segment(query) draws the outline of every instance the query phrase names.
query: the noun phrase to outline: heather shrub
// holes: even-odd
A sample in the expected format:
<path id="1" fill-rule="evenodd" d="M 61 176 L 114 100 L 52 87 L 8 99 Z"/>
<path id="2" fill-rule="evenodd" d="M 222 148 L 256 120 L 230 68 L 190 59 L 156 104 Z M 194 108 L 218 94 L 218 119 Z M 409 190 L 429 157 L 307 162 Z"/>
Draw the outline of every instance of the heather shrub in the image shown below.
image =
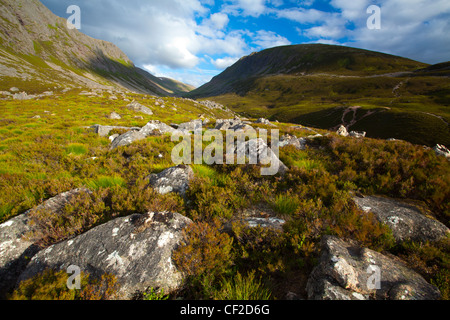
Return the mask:
<path id="1" fill-rule="evenodd" d="M 70 275 L 63 270 L 58 272 L 48 269 L 30 279 L 21 282 L 18 287 L 9 297 L 9 300 L 106 300 L 113 299 L 117 289 L 117 280 L 115 276 L 109 274 L 105 274 L 99 279 L 92 278 L 90 275 L 83 273 L 80 274 L 81 280 L 81 290 L 69 290 L 67 286 L 67 281 Z"/>

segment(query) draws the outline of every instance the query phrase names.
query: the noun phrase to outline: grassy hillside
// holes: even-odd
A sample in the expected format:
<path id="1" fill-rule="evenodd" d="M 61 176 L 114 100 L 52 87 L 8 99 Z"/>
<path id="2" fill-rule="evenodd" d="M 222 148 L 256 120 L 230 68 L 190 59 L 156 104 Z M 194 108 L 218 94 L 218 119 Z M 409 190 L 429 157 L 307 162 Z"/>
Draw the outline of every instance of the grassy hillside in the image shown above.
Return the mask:
<path id="1" fill-rule="evenodd" d="M 366 131 L 369 137 L 403 139 L 414 143 L 432 146 L 438 143 L 450 146 L 450 83 L 448 63 L 431 66 L 411 60 L 375 52 L 337 46 L 317 45 L 300 45 L 269 49 L 242 59 L 207 84 L 189 93 L 188 96 L 212 99 L 228 106 L 237 112 L 253 117 L 264 117 L 285 122 L 292 122 L 324 129 L 333 129 L 344 123 L 350 130 Z"/>

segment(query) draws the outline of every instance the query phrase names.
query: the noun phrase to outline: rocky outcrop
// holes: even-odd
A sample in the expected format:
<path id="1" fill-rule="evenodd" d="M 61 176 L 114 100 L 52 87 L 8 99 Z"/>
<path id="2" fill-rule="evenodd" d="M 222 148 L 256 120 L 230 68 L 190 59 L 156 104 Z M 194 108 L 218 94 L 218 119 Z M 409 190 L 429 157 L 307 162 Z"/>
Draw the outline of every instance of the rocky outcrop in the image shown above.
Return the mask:
<path id="1" fill-rule="evenodd" d="M 39 211 L 44 210 L 48 212 L 55 213 L 60 212 L 72 197 L 85 192 L 91 192 L 86 189 L 76 189 L 61 194 L 46 201 L 40 205 L 26 212 L 7 221 L 0 225 L 0 297 L 4 295 L 7 291 L 13 287 L 18 277 L 28 263 L 30 258 L 40 250 L 36 243 L 40 241 L 39 234 L 39 226 L 31 222 L 31 214 L 35 211 Z"/>
<path id="2" fill-rule="evenodd" d="M 116 299 L 131 299 L 137 292 L 141 292 L 151 288 L 163 288 L 166 293 L 178 288 L 182 282 L 182 276 L 173 264 L 171 259 L 172 253 L 180 241 L 182 230 L 192 221 L 177 213 L 165 212 L 155 213 L 151 212 L 143 215 L 137 214 L 110 221 L 72 239 L 59 243 L 39 252 L 30 262 L 26 269 L 19 278 L 19 282 L 30 278 L 49 268 L 56 270 L 66 270 L 70 265 L 78 266 L 81 271 L 97 277 L 105 273 L 113 274 L 117 277 L 118 289 Z"/>
<path id="3" fill-rule="evenodd" d="M 166 194 L 171 192 L 175 192 L 180 194 L 180 195 L 184 196 L 189 186 L 189 181 L 194 178 L 194 172 L 190 166 L 183 165 L 179 165 L 165 170 L 158 174 L 153 174 L 147 177 L 149 181 L 149 185 L 161 194 Z"/>
<path id="4" fill-rule="evenodd" d="M 134 101 L 128 105 L 127 104 L 127 108 L 133 111 L 143 113 L 147 115 L 153 115 L 153 114 L 152 110 L 147 107 L 146 107 L 135 101 Z"/>
<path id="5" fill-rule="evenodd" d="M 449 229 L 443 224 L 438 221 L 428 217 L 417 207 L 394 199 L 372 196 L 365 196 L 363 197 L 354 197 L 355 203 L 364 211 L 374 213 L 378 220 L 391 228 L 394 238 L 398 241 L 410 240 L 419 241 L 438 241 L 446 237 L 449 233 Z"/>
<path id="6" fill-rule="evenodd" d="M 201 130 L 204 123 L 203 122 L 200 118 L 199 120 L 194 120 L 189 122 L 183 123 L 177 126 L 178 131 L 179 130 L 190 131 L 194 131 L 199 129 Z"/>
<path id="7" fill-rule="evenodd" d="M 420 275 L 406 267 L 404 263 L 396 258 L 390 258 L 370 249 L 360 247 L 354 243 L 345 242 L 335 236 L 325 236 L 322 241 L 322 253 L 319 264 L 312 272 L 308 280 L 306 288 L 309 300 L 368 300 L 372 299 L 383 300 L 435 300 L 440 298 L 440 292 L 436 287 L 426 282 Z"/>

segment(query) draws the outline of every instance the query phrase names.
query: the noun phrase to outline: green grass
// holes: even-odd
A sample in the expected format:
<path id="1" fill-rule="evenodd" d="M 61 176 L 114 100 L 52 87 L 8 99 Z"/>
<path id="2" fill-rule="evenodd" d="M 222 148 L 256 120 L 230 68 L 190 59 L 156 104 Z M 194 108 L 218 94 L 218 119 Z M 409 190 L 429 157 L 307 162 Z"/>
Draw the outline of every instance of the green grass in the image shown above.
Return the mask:
<path id="1" fill-rule="evenodd" d="M 66 153 L 70 155 L 83 155 L 87 153 L 88 152 L 88 148 L 86 145 L 77 143 L 75 143 L 68 145 L 66 148 Z"/>
<path id="2" fill-rule="evenodd" d="M 98 189 L 102 188 L 106 189 L 107 188 L 118 186 L 122 187 L 125 186 L 125 180 L 122 178 L 118 176 L 111 176 L 113 177 L 107 176 L 100 176 L 96 179 L 87 181 L 86 184 L 87 187 L 94 190 L 98 190 Z"/>

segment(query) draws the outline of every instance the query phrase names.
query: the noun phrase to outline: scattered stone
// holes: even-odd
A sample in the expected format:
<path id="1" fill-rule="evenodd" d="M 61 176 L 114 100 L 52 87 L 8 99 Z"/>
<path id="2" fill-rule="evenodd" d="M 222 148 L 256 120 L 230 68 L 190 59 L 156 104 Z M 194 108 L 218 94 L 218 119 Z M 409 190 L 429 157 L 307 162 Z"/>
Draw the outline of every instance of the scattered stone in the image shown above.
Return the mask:
<path id="1" fill-rule="evenodd" d="M 440 156 L 444 156 L 445 158 L 450 159 L 450 151 L 446 146 L 439 144 L 438 144 L 432 149 L 435 151 L 436 155 Z"/>
<path id="2" fill-rule="evenodd" d="M 61 194 L 46 201 L 40 205 L 26 212 L 7 221 L 0 225 L 0 297 L 7 293 L 11 289 L 13 288 L 18 277 L 24 269 L 32 256 L 38 252 L 40 248 L 35 244 L 41 240 L 38 236 L 38 226 L 30 224 L 30 214 L 37 210 L 45 210 L 50 213 L 57 213 L 63 209 L 66 204 L 73 196 L 90 191 L 86 189 L 75 189 Z"/>
<path id="3" fill-rule="evenodd" d="M 146 107 L 135 101 L 134 101 L 128 105 L 127 108 L 134 111 L 143 113 L 149 115 L 153 115 L 153 112 L 147 107 Z"/>
<path id="4" fill-rule="evenodd" d="M 116 120 L 120 120 L 121 118 L 121 117 L 118 113 L 114 112 L 113 112 L 107 117 L 110 119 Z"/>
<path id="5" fill-rule="evenodd" d="M 305 138 L 298 138 L 292 135 L 287 134 L 283 136 L 282 136 L 280 140 L 279 147 L 284 147 L 288 145 L 293 145 L 296 149 L 301 150 L 305 150 L 307 141 Z"/>
<path id="6" fill-rule="evenodd" d="M 9 91 L 14 93 L 15 92 L 19 92 L 20 91 L 17 87 L 13 87 L 9 89 Z"/>
<path id="7" fill-rule="evenodd" d="M 149 185 L 161 194 L 166 194 L 172 192 L 178 193 L 183 196 L 184 196 L 189 186 L 189 181 L 194 178 L 194 172 L 190 166 L 183 165 L 179 165 L 165 170 L 158 174 L 152 174 L 147 177 L 149 181 Z"/>
<path id="8" fill-rule="evenodd" d="M 242 120 L 240 119 L 217 119 L 215 129 L 218 130 L 242 131 L 246 131 L 249 130 L 254 129 L 253 127 L 246 123 L 242 122 Z"/>
<path id="9" fill-rule="evenodd" d="M 117 96 L 115 95 L 110 95 L 109 98 L 109 100 L 118 100 Z"/>
<path id="10" fill-rule="evenodd" d="M 325 236 L 322 241 L 322 254 L 319 265 L 313 270 L 308 280 L 306 288 L 309 300 L 367 300 L 371 299 L 382 300 L 437 300 L 441 296 L 439 290 L 434 286 L 426 282 L 420 275 L 406 267 L 402 261 L 396 258 L 390 258 L 370 249 L 360 247 L 355 243 L 346 242 L 334 236 Z"/>
<path id="11" fill-rule="evenodd" d="M 266 144 L 263 139 L 259 138 L 257 139 L 252 139 L 245 142 L 238 142 L 234 152 L 237 155 L 238 163 L 245 163 L 245 159 L 240 159 L 241 155 L 242 156 L 248 157 L 250 164 L 270 164 L 271 167 L 275 167 L 278 166 L 278 173 L 283 174 L 289 171 L 287 167 L 270 148 Z"/>
<path id="12" fill-rule="evenodd" d="M 177 213 L 165 212 L 154 213 L 150 212 L 146 214 L 136 214 L 110 221 L 72 239 L 54 245 L 38 253 L 31 261 L 24 272 L 20 276 L 19 281 L 27 280 L 49 268 L 56 270 L 66 270 L 71 265 L 76 265 L 84 272 L 98 278 L 105 273 L 116 275 L 119 288 L 115 299 L 131 299 L 137 294 L 151 288 L 163 288 L 165 293 L 178 289 L 182 283 L 183 277 L 173 264 L 171 259 L 173 251 L 181 240 L 182 230 L 193 221 Z"/>
<path id="13" fill-rule="evenodd" d="M 200 119 L 198 120 L 192 120 L 192 121 L 180 124 L 177 128 L 178 130 L 195 131 L 196 129 L 200 129 L 201 130 L 203 125 L 203 121 Z"/>
<path id="14" fill-rule="evenodd" d="M 135 116 L 134 119 L 140 120 L 144 120 L 144 117 L 142 116 Z"/>
<path id="15" fill-rule="evenodd" d="M 36 98 L 36 96 L 34 95 L 29 95 L 25 92 L 20 92 L 22 93 L 16 93 L 13 95 L 13 99 L 16 100 L 30 100 Z"/>
<path id="16" fill-rule="evenodd" d="M 345 126 L 341 125 L 337 131 L 336 133 L 341 136 L 342 136 L 346 137 L 349 136 L 349 134 Z"/>
<path id="17" fill-rule="evenodd" d="M 350 137 L 360 138 L 364 138 L 366 136 L 366 132 L 363 132 L 351 131 L 349 134 Z"/>
<path id="18" fill-rule="evenodd" d="M 36 115 L 31 118 L 33 119 L 41 119 L 41 116 L 40 115 Z"/>
<path id="19" fill-rule="evenodd" d="M 389 226 L 393 233 L 394 238 L 398 241 L 410 240 L 417 241 L 438 241 L 446 237 L 449 233 L 449 229 L 443 224 L 438 221 L 428 217 L 418 208 L 412 205 L 404 203 L 394 199 L 372 196 L 366 196 L 362 197 L 353 197 L 355 203 L 364 211 L 373 213 L 379 221 Z"/>
<path id="20" fill-rule="evenodd" d="M 260 118 L 256 121 L 254 122 L 257 124 L 262 124 L 266 125 L 275 126 L 275 125 L 271 123 L 268 119 L 262 118 Z"/>

